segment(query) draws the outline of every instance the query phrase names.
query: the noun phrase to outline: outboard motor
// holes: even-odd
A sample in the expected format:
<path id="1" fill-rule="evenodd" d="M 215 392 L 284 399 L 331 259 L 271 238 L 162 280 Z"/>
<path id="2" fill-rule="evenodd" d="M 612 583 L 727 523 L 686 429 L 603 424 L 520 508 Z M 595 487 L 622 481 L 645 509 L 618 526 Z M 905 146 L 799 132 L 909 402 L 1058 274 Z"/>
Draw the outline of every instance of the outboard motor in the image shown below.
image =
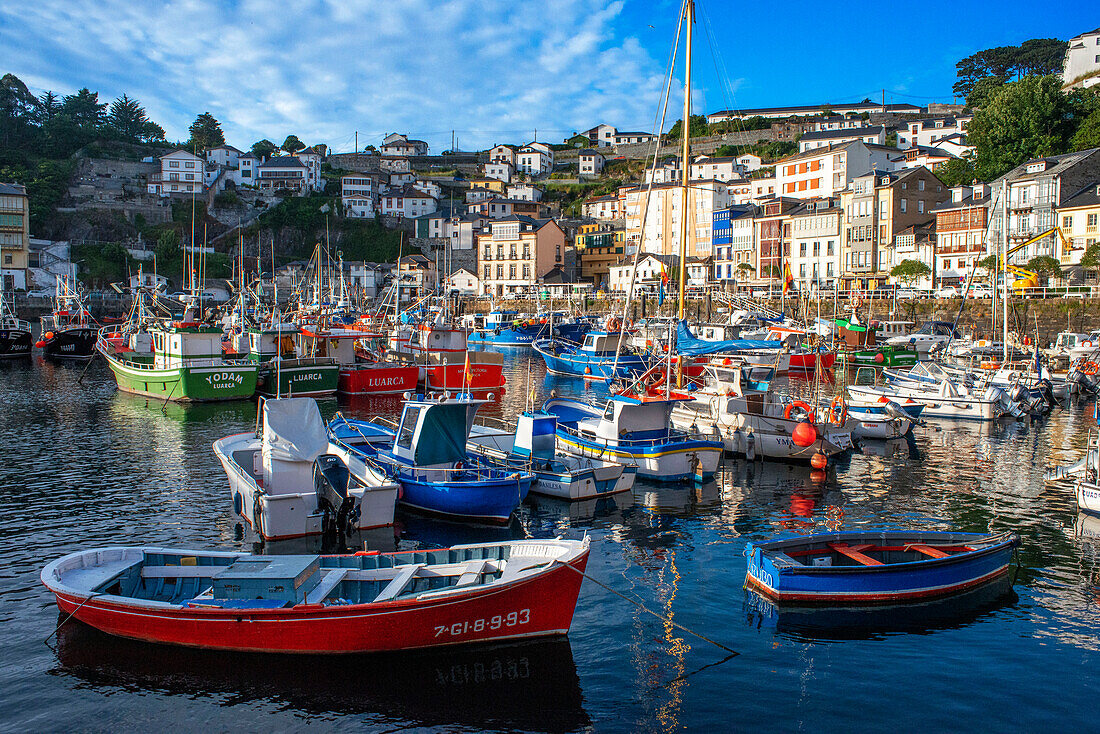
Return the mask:
<path id="1" fill-rule="evenodd" d="M 994 386 L 990 386 L 986 391 L 984 395 L 984 399 L 995 403 L 1001 407 L 1004 412 L 1017 419 L 1023 418 L 1026 414 L 1017 402 L 1012 400 L 1004 389 Z"/>
<path id="2" fill-rule="evenodd" d="M 317 457 L 313 466 L 314 484 L 318 502 L 317 510 L 324 515 L 323 525 L 325 533 L 334 532 L 341 538 L 354 532 L 361 511 L 354 496 L 348 495 L 354 481 L 345 463 L 337 455 L 325 454 Z"/>
<path id="3" fill-rule="evenodd" d="M 1052 408 L 1059 404 L 1058 400 L 1055 396 L 1052 382 L 1047 377 L 1040 380 L 1037 388 L 1049 407 Z"/>
<path id="4" fill-rule="evenodd" d="M 888 400 L 883 407 L 884 413 L 891 418 L 901 420 L 912 420 L 908 413 L 904 410 L 900 404 L 893 400 Z"/>

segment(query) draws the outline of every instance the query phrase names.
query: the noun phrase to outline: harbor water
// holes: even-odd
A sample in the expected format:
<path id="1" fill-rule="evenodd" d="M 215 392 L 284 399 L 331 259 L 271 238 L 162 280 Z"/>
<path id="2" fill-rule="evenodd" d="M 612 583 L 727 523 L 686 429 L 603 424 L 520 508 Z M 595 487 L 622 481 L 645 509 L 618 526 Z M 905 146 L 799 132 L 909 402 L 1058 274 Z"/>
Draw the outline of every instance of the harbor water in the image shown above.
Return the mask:
<path id="1" fill-rule="evenodd" d="M 117 392 L 105 365 L 61 367 L 37 359 L 0 366 L 0 529 L 4 558 L 0 576 L 0 621 L 5 649 L 0 668 L 0 731 L 146 731 L 154 727 L 193 731 L 397 730 L 510 731 L 1095 731 L 1100 676 L 1100 518 L 1077 515 L 1072 489 L 1043 485 L 1046 464 L 1081 455 L 1093 414 L 1091 403 L 1057 409 L 1043 420 L 985 425 L 929 421 L 908 441 L 867 445 L 821 474 L 802 467 L 727 459 L 715 480 L 699 488 L 638 483 L 630 494 L 573 504 L 531 497 L 507 528 L 482 528 L 399 515 L 399 525 L 367 540 L 379 550 L 514 538 L 591 535 L 594 544 L 587 572 L 603 586 L 585 581 L 569 636 L 548 641 L 382 656 L 290 657 L 222 654 L 160 647 L 109 638 L 76 622 L 64 625 L 38 575 L 46 561 L 81 547 L 124 544 L 253 550 L 234 518 L 225 476 L 210 447 L 214 439 L 255 429 L 255 403 L 167 405 Z M 869 614 L 779 611 L 743 589 L 746 543 L 785 534 L 805 533 L 841 527 L 1017 532 L 1023 540 L 1014 584 L 931 605 Z M 506 353 L 507 390 L 483 412 L 508 417 L 551 394 L 599 396 L 602 386 L 548 375 L 539 356 L 518 348 Z M 401 398 L 321 401 L 323 416 L 397 416 Z M 669 619 L 734 651 L 734 655 L 669 623 Z"/>

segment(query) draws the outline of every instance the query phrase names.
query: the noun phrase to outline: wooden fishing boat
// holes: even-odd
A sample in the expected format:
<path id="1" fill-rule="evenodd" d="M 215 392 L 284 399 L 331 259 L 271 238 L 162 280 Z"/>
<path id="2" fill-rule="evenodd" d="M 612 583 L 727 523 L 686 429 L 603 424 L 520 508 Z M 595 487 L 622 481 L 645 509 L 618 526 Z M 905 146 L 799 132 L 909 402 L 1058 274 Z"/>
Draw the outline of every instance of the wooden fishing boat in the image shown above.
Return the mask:
<path id="1" fill-rule="evenodd" d="M 342 556 L 257 556 L 232 552 L 182 550 L 150 547 L 114 547 L 77 551 L 50 563 L 41 571 L 41 581 L 54 594 L 60 611 L 108 634 L 151 642 L 224 650 L 279 653 L 353 653 L 400 650 L 566 634 L 570 627 L 589 553 L 589 539 L 579 540 L 548 539 L 456 546 L 442 550 L 387 553 L 368 552 Z"/>
<path id="2" fill-rule="evenodd" d="M 920 600 L 957 593 L 993 580 L 1007 573 L 1013 553 L 1021 542 L 1014 533 L 988 534 L 921 531 L 856 531 L 826 533 L 747 545 L 744 552 L 748 560 L 746 583 L 768 597 L 783 602 L 845 604 L 894 603 L 911 600 Z"/>
<path id="3" fill-rule="evenodd" d="M 298 352 L 310 358 L 326 357 L 335 359 L 339 366 L 337 392 L 346 395 L 373 394 L 394 394 L 416 389 L 419 371 L 416 367 L 394 361 L 363 362 L 358 359 L 356 353 L 356 342 L 364 336 L 360 329 L 319 327 L 302 327 L 298 336 Z"/>
<path id="4" fill-rule="evenodd" d="M 0 282 L 0 359 L 13 358 L 25 358 L 31 356 L 32 340 L 31 329 L 28 321 L 17 318 L 13 306 L 5 297 L 2 291 L 2 282 Z"/>
<path id="5" fill-rule="evenodd" d="M 258 364 L 257 393 L 267 396 L 323 397 L 336 393 L 341 369 L 334 357 L 299 357 L 295 343 L 295 336 L 301 331 L 296 324 L 288 323 L 250 327 L 245 335 L 247 339 L 247 358 Z"/>
<path id="6" fill-rule="evenodd" d="M 589 331 L 581 345 L 556 339 L 539 339 L 531 345 L 544 359 L 548 371 L 554 374 L 599 379 L 614 377 L 632 379 L 650 368 L 655 360 L 637 352 L 626 346 L 626 342 L 618 332 Z"/>

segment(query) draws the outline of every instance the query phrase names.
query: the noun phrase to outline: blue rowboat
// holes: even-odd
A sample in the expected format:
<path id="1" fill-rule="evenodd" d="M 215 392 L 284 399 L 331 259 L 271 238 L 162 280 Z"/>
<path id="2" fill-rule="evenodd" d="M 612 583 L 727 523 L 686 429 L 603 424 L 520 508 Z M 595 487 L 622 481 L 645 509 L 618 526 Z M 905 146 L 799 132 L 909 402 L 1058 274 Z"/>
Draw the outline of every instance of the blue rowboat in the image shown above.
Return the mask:
<path id="1" fill-rule="evenodd" d="M 354 477 L 370 468 L 382 467 L 393 472 L 401 486 L 398 503 L 408 509 L 452 519 L 486 523 L 506 523 L 530 490 L 534 475 L 527 471 L 490 464 L 476 454 L 466 452 L 466 445 L 477 409 L 485 402 L 463 394 L 455 398 L 426 399 L 422 396 L 406 401 L 400 421 L 395 429 L 372 422 L 348 419 L 338 415 L 328 426 L 330 451 L 343 459 Z"/>
<path id="2" fill-rule="evenodd" d="M 957 593 L 994 580 L 1007 573 L 1013 553 L 1021 542 L 1014 533 L 984 534 L 949 532 L 888 531 L 871 532 L 858 531 L 825 533 L 748 545 L 745 550 L 748 561 L 746 585 L 779 602 L 823 604 L 889 604 L 933 598 Z"/>
<path id="3" fill-rule="evenodd" d="M 652 366 L 652 360 L 636 353 L 625 345 L 625 337 L 621 348 L 619 332 L 592 331 L 585 335 L 583 343 L 577 344 L 555 339 L 536 340 L 532 346 L 545 360 L 548 371 L 554 374 L 570 376 L 580 376 L 597 379 L 615 376 L 628 379 L 641 375 Z"/>

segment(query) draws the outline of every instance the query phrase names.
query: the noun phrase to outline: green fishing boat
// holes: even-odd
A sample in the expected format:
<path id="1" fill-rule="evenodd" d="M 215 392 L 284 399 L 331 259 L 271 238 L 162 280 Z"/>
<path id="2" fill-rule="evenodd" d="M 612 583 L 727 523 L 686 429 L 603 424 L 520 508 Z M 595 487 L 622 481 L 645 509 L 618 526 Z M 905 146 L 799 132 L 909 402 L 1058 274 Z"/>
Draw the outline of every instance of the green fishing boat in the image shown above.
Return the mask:
<path id="1" fill-rule="evenodd" d="M 838 352 L 838 357 L 843 365 L 884 367 L 907 366 L 912 366 L 919 360 L 916 350 L 885 345 L 880 345 L 871 348 L 855 350 L 843 350 Z"/>
<path id="2" fill-rule="evenodd" d="M 103 355 L 114 375 L 119 390 L 169 401 L 217 401 L 249 398 L 255 393 L 258 364 L 249 360 L 226 359 L 222 353 L 222 330 L 191 320 L 190 308 L 181 321 L 159 320 L 146 305 L 146 296 L 139 291 L 127 323 L 122 326 L 108 326 L 100 330 L 96 349 Z"/>
<path id="3" fill-rule="evenodd" d="M 340 367 L 333 357 L 298 357 L 294 337 L 301 332 L 297 325 L 284 323 L 261 328 L 251 327 L 248 332 L 248 358 L 259 365 L 257 389 L 261 395 L 280 397 L 320 397 L 333 395 L 337 391 Z"/>

